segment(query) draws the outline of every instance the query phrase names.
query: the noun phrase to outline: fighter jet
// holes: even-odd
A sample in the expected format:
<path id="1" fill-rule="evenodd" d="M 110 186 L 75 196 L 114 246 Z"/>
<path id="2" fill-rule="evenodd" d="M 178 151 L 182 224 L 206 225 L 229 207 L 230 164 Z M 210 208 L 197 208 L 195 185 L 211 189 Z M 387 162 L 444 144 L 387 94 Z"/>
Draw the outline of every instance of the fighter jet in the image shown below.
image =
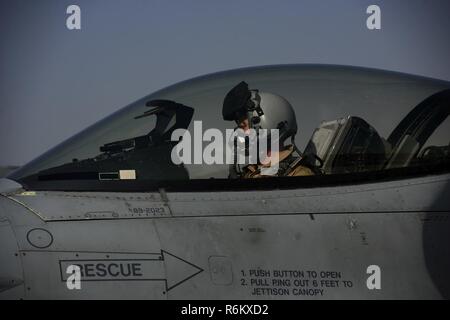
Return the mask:
<path id="1" fill-rule="evenodd" d="M 450 299 L 450 119 L 450 82 L 388 71 L 348 66 L 320 65 L 282 65 L 246 68 L 216 73 L 181 82 L 140 99 L 84 130 L 2 179 L 0 185 L 0 299 L 388 299 Z M 228 129 L 235 130 L 236 124 L 225 119 L 225 107 L 242 107 L 257 114 L 255 126 L 280 110 L 275 104 L 269 113 L 264 105 L 248 103 L 254 97 L 268 97 L 279 96 L 294 109 L 296 124 L 290 132 L 298 157 L 315 173 L 303 176 L 273 175 L 251 179 L 231 175 L 230 163 L 203 159 L 212 140 L 207 130 L 217 136 Z M 190 140 L 194 147 L 179 156 L 185 161 L 174 161 L 174 148 Z M 293 119 L 280 122 L 279 127 L 292 124 Z M 172 139 L 177 132 L 185 132 L 180 139 Z M 237 95 L 227 100 L 230 92 Z M 219 145 L 228 145 L 225 139 Z"/>

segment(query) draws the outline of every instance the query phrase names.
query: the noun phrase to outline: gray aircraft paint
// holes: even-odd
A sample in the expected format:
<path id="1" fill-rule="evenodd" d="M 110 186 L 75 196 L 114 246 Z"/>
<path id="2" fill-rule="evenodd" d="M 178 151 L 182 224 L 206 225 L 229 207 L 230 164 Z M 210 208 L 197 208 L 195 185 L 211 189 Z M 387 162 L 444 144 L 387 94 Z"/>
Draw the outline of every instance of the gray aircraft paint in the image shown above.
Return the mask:
<path id="1" fill-rule="evenodd" d="M 147 298 L 153 299 L 184 298 L 312 298 L 293 295 L 294 280 L 313 280 L 307 277 L 290 276 L 291 286 L 274 286 L 272 281 L 287 279 L 274 276 L 275 270 L 330 271 L 340 273 L 339 282 L 339 288 L 319 285 L 317 289 L 323 289 L 323 294 L 313 298 L 431 298 L 448 297 L 448 274 L 435 269 L 436 265 L 448 264 L 448 256 L 442 256 L 437 260 L 428 260 L 429 250 L 443 250 L 444 239 L 435 239 L 430 230 L 449 230 L 447 189 L 450 178 L 449 174 L 387 183 L 375 183 L 356 186 L 264 192 L 182 193 L 168 193 L 170 212 L 161 216 L 130 213 L 127 207 L 160 208 L 159 193 L 143 193 L 123 194 L 40 192 L 23 196 L 20 190 L 2 197 L 3 212 L 12 212 L 3 220 L 2 229 L 10 232 L 13 225 L 18 244 L 7 244 L 9 258 L 3 264 L 17 272 L 22 265 L 24 274 L 11 274 L 10 279 L 16 279 L 19 288 L 24 281 L 26 290 L 11 289 L 3 292 L 4 297 L 41 298 Z M 105 263 L 113 263 L 117 260 L 142 262 L 149 259 L 162 257 L 161 249 L 177 256 L 148 269 L 142 278 L 151 279 L 153 275 L 161 281 L 82 281 L 82 290 L 68 291 L 61 275 L 60 262 L 67 260 L 74 262 L 100 259 Z M 382 290 L 368 290 L 366 286 L 366 268 L 374 263 L 382 268 Z M 30 241 L 29 233 L 38 227 L 53 235 L 51 243 L 38 245 Z M 289 294 L 277 296 L 255 293 L 267 288 L 288 290 Z M 267 270 L 270 276 L 250 276 L 250 270 Z M 352 281 L 352 288 L 344 288 L 341 281 Z M 164 279 L 171 285 L 184 281 L 168 291 Z M 37 217 L 28 207 L 40 212 L 43 218 Z M 14 257 L 12 253 L 20 253 L 20 258 Z"/>

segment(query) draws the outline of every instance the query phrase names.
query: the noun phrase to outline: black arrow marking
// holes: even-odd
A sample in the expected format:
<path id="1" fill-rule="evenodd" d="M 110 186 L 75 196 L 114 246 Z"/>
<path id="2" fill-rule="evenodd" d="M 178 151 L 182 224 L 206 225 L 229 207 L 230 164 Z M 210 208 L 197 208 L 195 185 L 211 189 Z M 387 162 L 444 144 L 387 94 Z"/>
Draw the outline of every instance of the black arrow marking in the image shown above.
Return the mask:
<path id="1" fill-rule="evenodd" d="M 165 279 L 166 286 L 166 290 L 168 291 L 174 288 L 192 278 L 203 271 L 205 271 L 203 269 L 183 259 L 168 252 L 164 250 L 161 250 L 161 254 L 163 258 L 163 260 L 166 260 L 165 255 L 167 255 L 175 258 L 181 261 L 197 270 L 197 271 L 186 278 L 173 284 L 170 286 L 168 285 L 168 281 L 169 280 Z M 168 278 L 168 274 L 166 274 L 167 279 Z"/>
<path id="2" fill-rule="evenodd" d="M 81 282 L 90 281 L 165 281 L 166 292 L 178 286 L 205 270 L 186 260 L 164 250 L 159 253 L 150 253 L 104 252 L 82 251 L 62 251 L 63 253 L 80 254 L 111 255 L 133 255 L 133 258 L 117 258 L 117 257 L 105 259 L 81 259 L 59 260 L 59 264 L 61 273 L 61 279 L 64 283 L 70 275 L 66 273 L 68 265 L 78 265 L 85 269 L 87 265 L 91 265 L 91 275 L 86 276 L 86 270 L 82 270 Z M 109 267 L 114 264 L 117 270 L 117 265 L 132 263 L 139 263 L 143 266 L 147 265 L 147 270 L 143 269 L 144 274 L 130 278 L 123 278 L 127 276 L 119 275 L 121 278 L 116 278 L 118 275 L 113 275 Z M 98 275 L 97 265 L 101 264 L 105 267 L 102 270 L 106 269 L 110 274 L 106 274 L 106 279 Z M 140 259 L 134 256 L 139 255 L 154 256 Z M 56 253 L 61 251 L 45 251 Z M 42 253 L 44 251 L 29 251 Z"/>

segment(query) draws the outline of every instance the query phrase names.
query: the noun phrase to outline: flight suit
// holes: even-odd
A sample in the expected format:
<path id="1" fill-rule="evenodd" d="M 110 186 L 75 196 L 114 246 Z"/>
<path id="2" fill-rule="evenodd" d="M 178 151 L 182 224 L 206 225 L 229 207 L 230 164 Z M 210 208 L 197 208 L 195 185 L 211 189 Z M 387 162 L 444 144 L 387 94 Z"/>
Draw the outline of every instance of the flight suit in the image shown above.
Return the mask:
<path id="1" fill-rule="evenodd" d="M 279 168 L 278 172 L 275 176 L 309 176 L 314 175 L 314 172 L 309 168 L 301 164 L 301 158 L 296 157 L 292 156 L 294 149 L 292 145 L 279 152 Z M 261 175 L 261 168 L 266 168 L 270 167 L 270 164 L 265 165 L 257 164 L 251 164 L 243 167 L 243 174 L 240 176 L 245 179 L 251 178 L 274 177 L 269 175 Z"/>

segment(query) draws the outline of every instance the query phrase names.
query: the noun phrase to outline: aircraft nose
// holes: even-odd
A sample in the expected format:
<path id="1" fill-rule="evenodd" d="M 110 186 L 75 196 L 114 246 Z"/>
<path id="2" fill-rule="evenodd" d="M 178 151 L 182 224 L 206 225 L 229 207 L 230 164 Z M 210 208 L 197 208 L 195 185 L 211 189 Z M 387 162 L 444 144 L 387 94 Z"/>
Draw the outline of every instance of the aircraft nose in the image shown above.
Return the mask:
<path id="1" fill-rule="evenodd" d="M 24 288 L 23 273 L 21 259 L 19 252 L 19 249 L 15 235 L 13 231 L 13 226 L 11 225 L 6 213 L 4 203 L 5 199 L 6 198 L 0 195 L 0 300 L 5 299 L 19 299 L 24 297 Z"/>

